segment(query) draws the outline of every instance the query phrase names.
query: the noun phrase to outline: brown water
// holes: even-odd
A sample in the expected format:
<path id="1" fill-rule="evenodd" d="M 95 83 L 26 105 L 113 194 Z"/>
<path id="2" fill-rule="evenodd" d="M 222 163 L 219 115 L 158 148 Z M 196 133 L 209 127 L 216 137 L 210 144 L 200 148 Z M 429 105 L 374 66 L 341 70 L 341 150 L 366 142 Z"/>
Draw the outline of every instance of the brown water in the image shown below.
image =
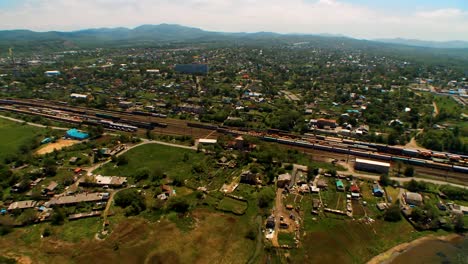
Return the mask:
<path id="1" fill-rule="evenodd" d="M 447 241 L 433 240 L 427 241 L 408 250 L 397 256 L 388 263 L 392 264 L 404 264 L 408 263 L 413 264 L 430 264 L 434 263 L 451 264 L 468 264 L 468 237 L 466 236 L 457 240 L 448 242 Z"/>

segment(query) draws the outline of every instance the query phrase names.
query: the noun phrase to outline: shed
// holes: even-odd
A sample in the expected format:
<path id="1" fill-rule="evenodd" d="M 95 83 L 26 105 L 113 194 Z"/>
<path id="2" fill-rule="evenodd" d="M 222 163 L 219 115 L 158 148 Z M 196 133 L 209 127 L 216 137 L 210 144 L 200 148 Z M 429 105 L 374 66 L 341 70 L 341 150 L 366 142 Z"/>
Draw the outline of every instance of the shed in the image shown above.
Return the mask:
<path id="1" fill-rule="evenodd" d="M 275 227 L 275 220 L 274 216 L 269 216 L 271 217 L 268 217 L 266 224 L 266 228 L 274 229 Z"/>
<path id="2" fill-rule="evenodd" d="M 66 132 L 66 137 L 73 139 L 82 140 L 87 139 L 89 136 L 89 134 L 85 133 L 80 131 L 75 128 L 71 129 Z"/>
<path id="3" fill-rule="evenodd" d="M 422 204 L 423 200 L 423 198 L 421 194 L 412 192 L 406 192 L 405 195 L 405 199 L 407 204 L 418 206 Z"/>
<path id="4" fill-rule="evenodd" d="M 384 192 L 378 184 L 374 184 L 373 187 L 373 195 L 377 197 L 382 197 L 384 194 Z"/>
<path id="5" fill-rule="evenodd" d="M 336 187 L 338 191 L 344 191 L 345 189 L 343 182 L 340 180 L 336 180 Z"/>

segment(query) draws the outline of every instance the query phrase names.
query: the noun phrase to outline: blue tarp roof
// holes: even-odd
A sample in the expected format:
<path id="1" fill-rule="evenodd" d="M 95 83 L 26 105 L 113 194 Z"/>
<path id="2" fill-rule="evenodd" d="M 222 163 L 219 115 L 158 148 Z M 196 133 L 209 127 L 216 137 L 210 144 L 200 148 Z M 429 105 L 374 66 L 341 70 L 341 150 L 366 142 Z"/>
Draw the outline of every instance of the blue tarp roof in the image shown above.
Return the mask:
<path id="1" fill-rule="evenodd" d="M 78 130 L 74 128 L 72 129 L 71 129 L 66 132 L 67 136 L 73 138 L 83 140 L 81 139 L 85 139 L 89 137 L 89 134 L 82 132 L 78 131 Z"/>

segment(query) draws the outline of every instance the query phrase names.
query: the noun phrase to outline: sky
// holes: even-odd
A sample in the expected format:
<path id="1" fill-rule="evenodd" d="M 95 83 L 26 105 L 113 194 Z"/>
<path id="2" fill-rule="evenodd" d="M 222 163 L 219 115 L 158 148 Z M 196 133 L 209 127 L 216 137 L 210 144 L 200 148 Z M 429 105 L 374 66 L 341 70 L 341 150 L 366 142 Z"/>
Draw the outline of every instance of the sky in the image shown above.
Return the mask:
<path id="1" fill-rule="evenodd" d="M 37 31 L 48 31 L 53 30 L 68 31 L 91 28 L 110 27 L 134 27 L 144 24 L 152 24 L 169 23 L 201 28 L 205 30 L 229 32 L 256 32 L 263 31 L 283 33 L 339 34 L 357 38 L 373 39 L 380 38 L 402 38 L 445 41 L 450 40 L 468 40 L 468 0 L 0 0 L 0 30 L 13 29 L 29 29 Z"/>

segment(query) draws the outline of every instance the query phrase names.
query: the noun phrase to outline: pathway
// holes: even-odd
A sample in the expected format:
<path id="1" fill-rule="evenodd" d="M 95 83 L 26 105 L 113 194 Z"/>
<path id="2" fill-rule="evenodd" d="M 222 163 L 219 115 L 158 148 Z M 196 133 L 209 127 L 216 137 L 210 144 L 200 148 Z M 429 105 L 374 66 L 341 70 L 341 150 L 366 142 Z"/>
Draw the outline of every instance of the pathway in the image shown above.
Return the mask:
<path id="1" fill-rule="evenodd" d="M 433 104 L 432 102 L 434 108 L 433 115 L 433 117 L 437 117 L 439 113 L 439 110 L 437 105 L 435 101 L 433 101 Z"/>

